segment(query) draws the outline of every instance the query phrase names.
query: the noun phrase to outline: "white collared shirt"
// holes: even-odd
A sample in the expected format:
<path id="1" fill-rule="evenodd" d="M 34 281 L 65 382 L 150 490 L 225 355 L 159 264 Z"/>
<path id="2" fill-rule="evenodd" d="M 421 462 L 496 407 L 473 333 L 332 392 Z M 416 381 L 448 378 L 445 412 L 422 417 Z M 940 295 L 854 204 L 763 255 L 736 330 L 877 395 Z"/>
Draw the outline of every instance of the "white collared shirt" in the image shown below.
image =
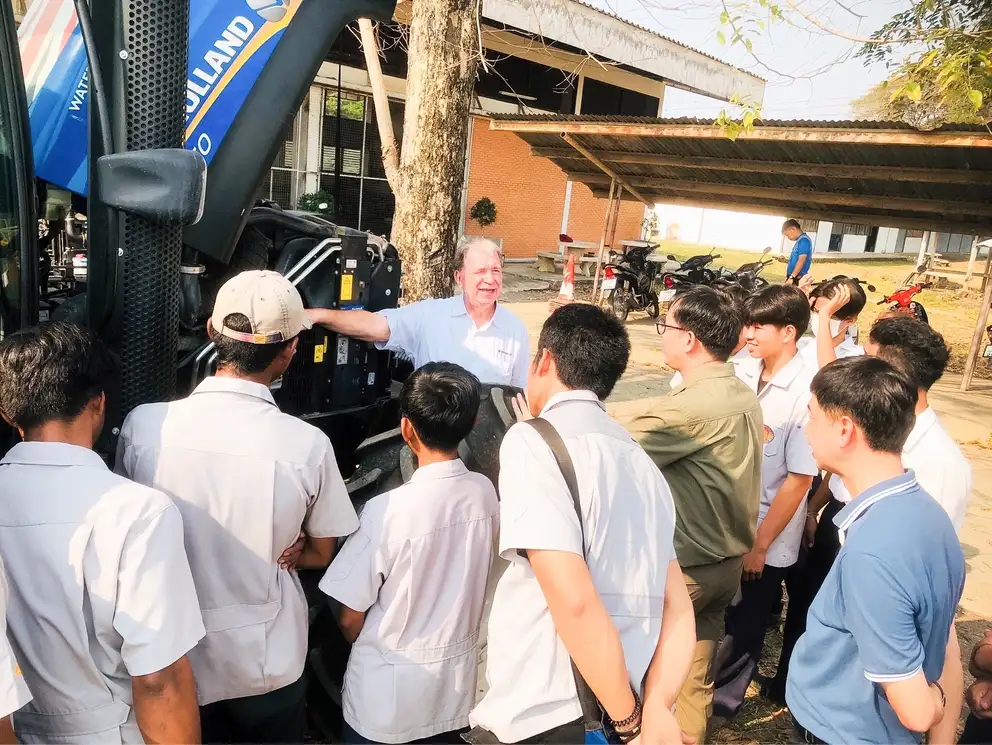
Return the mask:
<path id="1" fill-rule="evenodd" d="M 797 346 L 799 354 L 810 369 L 813 375 L 820 369 L 817 347 L 817 339 L 813 337 L 802 337 Z M 863 356 L 865 352 L 864 348 L 856 344 L 851 337 L 845 336 L 844 340 L 834 348 L 836 359 L 842 359 L 854 356 Z"/>
<path id="2" fill-rule="evenodd" d="M 942 426 L 935 411 L 929 407 L 918 415 L 914 427 L 905 443 L 902 455 L 903 466 L 914 471 L 919 485 L 945 509 L 959 535 L 964 522 L 972 489 L 972 468 L 954 441 Z M 835 474 L 829 483 L 832 497 L 843 503 L 851 502 L 851 497 L 841 478 Z"/>
<path id="3" fill-rule="evenodd" d="M 814 476 L 819 472 L 805 431 L 813 372 L 801 355 L 797 355 L 768 382 L 758 395 L 764 422 L 764 443 L 762 463 L 762 492 L 758 523 L 759 527 L 789 473 Z M 792 519 L 768 548 L 766 564 L 776 567 L 788 567 L 797 562 L 806 512 L 805 496 Z M 735 367 L 738 377 L 757 393 L 764 362 L 756 357 Z"/>
<path id="4" fill-rule="evenodd" d="M 530 359 L 530 344 L 526 327 L 518 317 L 501 305 L 497 303 L 494 317 L 486 324 L 479 328 L 468 314 L 462 296 L 457 295 L 450 298 L 424 300 L 398 308 L 380 311 L 389 324 L 390 336 L 388 342 L 377 346 L 408 358 L 417 369 L 430 362 L 449 362 L 458 364 L 477 376 L 482 383 L 525 387 Z"/>
<path id="5" fill-rule="evenodd" d="M 487 676 L 488 691 L 471 715 L 471 724 L 484 727 L 505 743 L 517 742 L 577 719 L 581 714 L 567 651 L 558 636 L 544 595 L 523 550 L 565 551 L 582 556 L 581 530 L 570 493 L 551 451 L 533 427 L 519 422 L 506 433 L 500 451 L 500 555 L 510 563 L 498 581 L 488 624 Z M 659 469 L 625 429 L 609 417 L 603 405 L 591 391 L 575 391 L 555 396 L 540 415 L 554 425 L 564 441 L 575 468 L 592 580 L 620 635 L 631 683 L 639 689 L 660 639 L 668 564 L 676 559 L 674 545 L 675 508 L 670 490 Z"/>
<path id="6" fill-rule="evenodd" d="M 19 442 L 0 463 L 0 548 L 12 592 L 7 610 L 8 634 L 34 700 L 13 717 L 20 742 L 143 743 L 132 704 L 131 678 L 159 672 L 187 654 L 205 634 L 184 545 L 181 513 L 166 495 L 113 474 L 94 451 L 62 443 Z"/>
<path id="7" fill-rule="evenodd" d="M 268 389 L 260 384 L 232 378 L 209 377 L 186 400 L 141 406 L 128 415 L 119 438 L 117 470 L 171 495 L 182 512 L 186 544 L 207 635 L 190 656 L 197 682 L 200 704 L 261 694 L 293 684 L 302 676 L 308 639 L 307 604 L 297 575 L 279 567 L 277 561 L 286 548 L 294 544 L 302 528 L 312 538 L 340 537 L 351 533 L 359 526 L 328 437 L 310 424 L 279 411 Z"/>
<path id="8" fill-rule="evenodd" d="M 361 735 L 375 742 L 405 743 L 465 728 L 475 697 L 477 678 L 477 648 L 488 574 L 492 562 L 499 507 L 495 489 L 486 477 L 468 471 L 460 459 L 419 468 L 408 484 L 371 499 L 363 508 L 358 531 L 348 539 L 319 584 L 322 591 L 347 607 L 367 613 L 362 631 L 352 648 L 345 677 L 343 697 L 344 719 Z"/>
<path id="9" fill-rule="evenodd" d="M 32 697 L 23 676 L 22 670 L 18 664 L 7 636 L 6 614 L 9 603 L 9 591 L 5 571 L 0 561 L 0 717 L 8 717 L 31 701 Z"/>

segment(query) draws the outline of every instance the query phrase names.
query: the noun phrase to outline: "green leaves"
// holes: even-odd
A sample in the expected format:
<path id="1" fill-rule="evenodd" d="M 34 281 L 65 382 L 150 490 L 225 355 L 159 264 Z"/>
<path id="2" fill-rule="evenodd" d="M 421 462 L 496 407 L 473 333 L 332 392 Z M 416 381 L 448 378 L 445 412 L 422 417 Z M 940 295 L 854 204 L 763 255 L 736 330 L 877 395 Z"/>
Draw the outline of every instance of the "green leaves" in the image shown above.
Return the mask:
<path id="1" fill-rule="evenodd" d="M 982 107 L 984 102 L 984 95 L 982 91 L 975 89 L 970 89 L 967 94 L 969 100 L 977 113 Z"/>

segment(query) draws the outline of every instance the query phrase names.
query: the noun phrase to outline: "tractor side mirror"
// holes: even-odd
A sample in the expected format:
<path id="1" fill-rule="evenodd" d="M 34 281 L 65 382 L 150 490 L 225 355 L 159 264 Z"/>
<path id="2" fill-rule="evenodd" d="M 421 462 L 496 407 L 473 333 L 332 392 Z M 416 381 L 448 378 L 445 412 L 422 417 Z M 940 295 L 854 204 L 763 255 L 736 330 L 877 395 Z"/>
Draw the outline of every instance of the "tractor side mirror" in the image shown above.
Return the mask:
<path id="1" fill-rule="evenodd" d="M 155 223 L 187 226 L 196 224 L 202 216 L 206 191 L 207 163 L 198 152 L 176 148 L 124 152 L 102 156 L 97 161 L 97 179 L 100 201 L 111 208 Z"/>
<path id="2" fill-rule="evenodd" d="M 866 286 L 869 292 L 876 292 L 876 287 L 872 284 L 867 284 Z"/>
<path id="3" fill-rule="evenodd" d="M 762 252 L 762 256 L 767 255 L 772 252 L 772 247 L 770 246 L 766 246 Z"/>

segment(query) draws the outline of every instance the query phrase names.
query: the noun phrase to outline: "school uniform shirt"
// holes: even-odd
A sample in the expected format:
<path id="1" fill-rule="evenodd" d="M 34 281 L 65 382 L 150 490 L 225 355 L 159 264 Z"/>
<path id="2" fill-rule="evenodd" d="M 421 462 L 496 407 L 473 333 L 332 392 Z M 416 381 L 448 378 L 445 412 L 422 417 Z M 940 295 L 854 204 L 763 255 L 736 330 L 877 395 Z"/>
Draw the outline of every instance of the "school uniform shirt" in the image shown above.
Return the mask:
<path id="1" fill-rule="evenodd" d="M 493 556 L 499 506 L 494 485 L 484 476 L 469 472 L 460 459 L 420 467 L 407 484 L 370 500 L 363 508 L 358 531 L 348 539 L 319 584 L 323 592 L 349 608 L 367 613 L 364 625 L 351 651 L 344 682 L 343 711 L 345 721 L 365 738 L 382 743 L 405 743 L 465 728 L 477 689 L 477 652 L 487 579 Z"/>
<path id="2" fill-rule="evenodd" d="M 8 717 L 31 701 L 32 697 L 23 677 L 23 673 L 17 662 L 7 636 L 6 612 L 9 604 L 9 591 L 5 571 L 0 561 L 0 717 Z"/>
<path id="3" fill-rule="evenodd" d="M 352 533 L 359 525 L 327 436 L 314 427 L 279 411 L 268 388 L 260 384 L 235 378 L 209 377 L 186 400 L 141 406 L 128 415 L 119 437 L 117 468 L 138 482 L 154 486 L 172 497 L 182 513 L 186 547 L 207 635 L 190 655 L 201 704 L 268 693 L 296 682 L 302 676 L 308 639 L 308 607 L 297 574 L 278 567 L 278 559 L 297 539 L 301 529 L 314 538 L 340 537 Z"/>
<path id="4" fill-rule="evenodd" d="M 811 376 L 816 374 L 820 368 L 817 350 L 817 341 L 815 337 L 810 336 L 801 338 L 797 346 L 800 355 L 811 371 Z M 852 338 L 846 335 L 844 340 L 834 348 L 836 359 L 842 359 L 854 356 L 863 356 L 865 352 L 864 348 L 856 344 Z"/>
<path id="5" fill-rule="evenodd" d="M 914 471 L 920 487 L 940 504 L 948 514 L 958 534 L 963 526 L 972 489 L 972 468 L 957 445 L 941 424 L 935 411 L 929 407 L 918 415 L 914 426 L 904 446 L 902 457 L 904 467 Z M 831 478 L 830 487 L 833 497 L 844 504 L 852 500 L 840 476 L 835 475 Z"/>
<path id="6" fill-rule="evenodd" d="M 187 654 L 205 634 L 184 545 L 182 519 L 178 508 L 163 494 L 114 475 L 94 451 L 65 443 L 28 442 L 15 445 L 0 463 L 0 549 L 11 589 L 7 611 L 8 635 L 34 700 L 13 716 L 19 741 L 37 743 L 66 742 L 88 744 L 143 742 L 132 706 L 131 678 L 160 672 Z"/>
<path id="7" fill-rule="evenodd" d="M 762 494 L 758 523 L 759 527 L 781 487 L 790 473 L 813 476 L 819 472 L 805 431 L 807 421 L 812 375 L 806 362 L 798 354 L 758 392 L 758 386 L 763 368 L 763 360 L 753 359 L 737 367 L 737 374 L 758 396 L 764 423 L 764 442 L 762 464 Z M 806 513 L 806 497 L 804 497 L 792 519 L 768 548 L 766 563 L 771 566 L 783 568 L 791 566 L 797 561 Z"/>
<path id="8" fill-rule="evenodd" d="M 548 446 L 533 427 L 519 422 L 506 433 L 500 450 L 500 555 L 510 562 L 497 584 L 488 625 L 487 693 L 472 713 L 470 723 L 494 733 L 502 743 L 515 743 L 578 719 L 581 715 L 568 652 L 558 636 L 542 590 L 523 551 L 534 550 L 563 551 L 583 556 L 582 535 L 568 487 Z M 612 420 L 592 391 L 571 391 L 554 396 L 541 413 L 560 433 L 575 467 L 591 578 L 620 635 L 631 684 L 639 690 L 659 641 L 669 561 L 676 560 L 673 542 L 675 515 L 672 495 L 659 469 L 622 426 Z"/>
<path id="9" fill-rule="evenodd" d="M 526 327 L 518 317 L 497 303 L 494 317 L 479 328 L 468 314 L 461 294 L 449 298 L 424 300 L 401 307 L 379 311 L 389 324 L 390 339 L 377 347 L 394 352 L 412 361 L 416 369 L 430 362 L 445 362 L 456 363 L 477 376 L 482 383 L 508 385 L 525 388 L 530 360 L 530 344 Z"/>

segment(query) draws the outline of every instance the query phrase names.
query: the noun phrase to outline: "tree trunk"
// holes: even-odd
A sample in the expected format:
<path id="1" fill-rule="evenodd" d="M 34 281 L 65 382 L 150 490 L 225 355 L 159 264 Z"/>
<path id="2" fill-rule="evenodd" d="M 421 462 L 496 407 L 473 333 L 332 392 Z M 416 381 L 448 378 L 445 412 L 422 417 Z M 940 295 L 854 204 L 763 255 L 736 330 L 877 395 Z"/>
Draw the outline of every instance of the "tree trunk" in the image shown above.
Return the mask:
<path id="1" fill-rule="evenodd" d="M 393 185 L 396 203 L 391 240 L 398 249 L 404 262 L 404 287 L 407 302 L 429 297 L 446 297 L 452 294 L 452 264 L 459 223 L 470 104 L 480 52 L 477 33 L 478 0 L 416 0 L 412 3 L 403 141 L 400 156 L 399 190 Z"/>

